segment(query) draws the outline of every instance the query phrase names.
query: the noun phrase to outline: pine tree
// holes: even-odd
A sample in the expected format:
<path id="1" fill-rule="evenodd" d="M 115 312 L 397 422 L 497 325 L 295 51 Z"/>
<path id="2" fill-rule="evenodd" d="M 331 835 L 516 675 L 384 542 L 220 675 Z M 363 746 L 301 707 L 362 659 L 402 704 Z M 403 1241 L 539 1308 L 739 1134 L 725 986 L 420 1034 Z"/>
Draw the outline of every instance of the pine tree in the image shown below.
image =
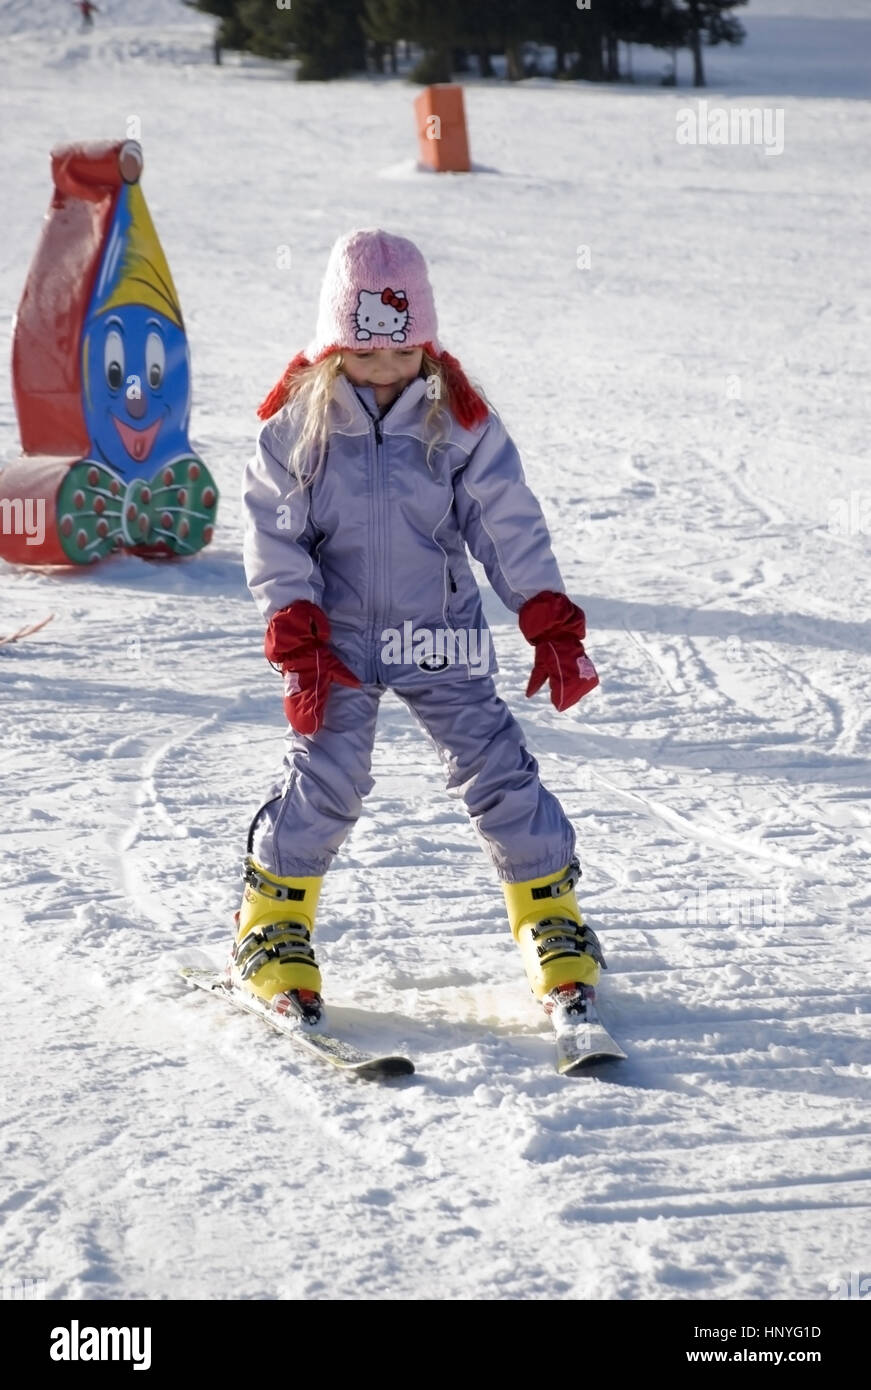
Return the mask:
<path id="1" fill-rule="evenodd" d="M 461 45 L 463 0 L 440 0 L 436 7 L 431 0 L 366 0 L 364 25 L 365 31 L 372 38 L 395 43 L 402 39 L 423 48 L 423 55 L 411 73 L 411 79 L 426 84 L 451 81 L 454 49 Z"/>
<path id="2" fill-rule="evenodd" d="M 247 46 L 249 35 L 247 30 L 237 16 L 238 0 L 184 0 L 185 4 L 192 8 L 218 17 L 221 21 L 216 30 L 216 44 L 218 51 L 222 48 L 243 49 Z"/>
<path id="3" fill-rule="evenodd" d="M 280 59 L 287 58 L 294 52 L 293 27 L 294 7 L 285 0 L 280 4 L 275 0 L 237 0 L 236 11 L 238 20 L 247 33 L 246 49 L 261 56 Z"/>
<path id="4" fill-rule="evenodd" d="M 392 73 L 397 72 L 397 47 L 400 41 L 409 37 L 402 17 L 403 0 L 365 0 L 361 25 L 364 33 L 373 44 L 377 69 L 383 71 L 383 57 L 387 55 Z"/>
<path id="5" fill-rule="evenodd" d="M 535 38 L 538 8 L 537 0 L 482 0 L 464 8 L 462 15 L 461 41 L 472 51 L 480 53 L 481 49 L 505 55 L 507 76 L 512 82 L 525 76 L 525 43 Z"/>
<path id="6" fill-rule="evenodd" d="M 266 56 L 281 58 L 293 55 L 301 61 L 297 74 L 298 80 L 326 80 L 366 68 L 365 38 L 360 23 L 360 6 L 356 0 L 288 0 L 236 0 L 237 15 L 250 35 L 246 48 Z"/>
<path id="7" fill-rule="evenodd" d="M 702 87 L 706 86 L 702 54 L 703 38 L 712 46 L 721 43 L 740 44 L 745 36 L 745 31 L 739 20 L 726 12 L 740 5 L 746 4 L 748 0 L 685 0 L 687 8 L 685 20 L 686 44 L 693 54 L 694 76 L 694 86 Z"/>
<path id="8" fill-rule="evenodd" d="M 493 77 L 492 55 L 503 51 L 501 46 L 498 25 L 499 0 L 478 0 L 478 3 L 470 4 L 462 14 L 462 41 L 467 49 L 477 57 L 479 74 L 483 77 Z"/>
<path id="9" fill-rule="evenodd" d="M 411 77 L 425 83 L 450 81 L 454 71 L 465 71 L 467 54 L 476 54 L 481 75 L 492 76 L 491 55 L 504 53 L 508 78 L 515 81 L 526 75 L 526 44 L 535 41 L 555 46 L 558 73 L 596 81 L 620 79 L 619 42 L 653 45 L 674 53 L 686 46 L 693 54 L 694 85 L 705 85 L 702 44 L 739 43 L 745 38 L 742 25 L 730 12 L 748 0 L 582 0 L 538 0 L 355 0 L 184 0 L 189 5 L 220 18 L 216 41 L 221 47 L 244 48 L 273 58 L 298 57 L 300 79 L 327 79 L 367 68 L 367 48 L 377 71 L 383 71 L 386 58 L 396 73 L 398 44 L 415 44 L 424 52 Z M 576 55 L 569 69 L 569 55 Z"/>

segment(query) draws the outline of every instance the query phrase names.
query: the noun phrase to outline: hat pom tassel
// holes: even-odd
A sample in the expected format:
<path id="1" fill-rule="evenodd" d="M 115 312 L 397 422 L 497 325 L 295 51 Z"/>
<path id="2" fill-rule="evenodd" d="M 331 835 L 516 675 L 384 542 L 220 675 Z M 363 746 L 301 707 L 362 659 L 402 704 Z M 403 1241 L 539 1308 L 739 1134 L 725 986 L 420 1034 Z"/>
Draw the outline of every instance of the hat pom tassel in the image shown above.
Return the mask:
<path id="1" fill-rule="evenodd" d="M 299 352 L 288 364 L 281 377 L 257 408 L 257 414 L 260 419 L 267 420 L 283 408 L 290 396 L 293 379 L 297 372 L 311 365 L 303 352 Z"/>
<path id="2" fill-rule="evenodd" d="M 440 363 L 444 371 L 448 390 L 448 397 L 451 410 L 460 425 L 467 429 L 472 429 L 487 418 L 489 409 L 486 403 L 470 383 L 458 359 L 445 350 L 438 354 L 432 350 L 432 345 L 428 344 L 427 349 Z"/>

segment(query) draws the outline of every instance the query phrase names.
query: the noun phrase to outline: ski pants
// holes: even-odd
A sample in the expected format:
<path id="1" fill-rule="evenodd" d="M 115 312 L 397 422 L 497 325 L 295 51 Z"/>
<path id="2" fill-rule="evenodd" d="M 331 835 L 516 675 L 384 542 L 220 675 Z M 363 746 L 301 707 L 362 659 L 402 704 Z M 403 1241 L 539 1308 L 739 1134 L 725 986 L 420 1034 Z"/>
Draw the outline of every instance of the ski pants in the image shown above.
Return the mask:
<path id="1" fill-rule="evenodd" d="M 537 762 L 526 747 L 521 727 L 497 693 L 492 676 L 443 681 L 412 689 L 395 690 L 431 736 L 447 773 L 447 788 L 461 798 L 501 881 L 520 882 L 558 872 L 572 860 L 575 846 L 575 834 L 558 800 L 541 784 Z M 315 735 L 305 736 L 288 729 L 283 774 L 251 822 L 247 848 L 261 867 L 281 877 L 323 876 L 359 816 L 364 798 L 374 785 L 370 771 L 379 702 L 386 688 L 378 683 L 354 688 L 332 685 L 323 723 Z"/>

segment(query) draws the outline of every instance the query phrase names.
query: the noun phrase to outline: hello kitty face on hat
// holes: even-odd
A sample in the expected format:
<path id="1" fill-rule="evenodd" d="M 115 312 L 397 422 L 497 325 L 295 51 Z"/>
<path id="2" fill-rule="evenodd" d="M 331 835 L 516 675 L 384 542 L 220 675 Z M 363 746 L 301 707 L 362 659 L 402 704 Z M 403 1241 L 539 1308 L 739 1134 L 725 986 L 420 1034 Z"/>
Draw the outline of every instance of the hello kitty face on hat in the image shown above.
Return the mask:
<path id="1" fill-rule="evenodd" d="M 389 336 L 393 342 L 405 342 L 407 335 L 406 330 L 408 322 L 408 301 L 403 292 L 387 288 L 380 291 L 360 290 L 358 303 L 355 313 L 357 341 L 368 341 L 374 336 Z"/>

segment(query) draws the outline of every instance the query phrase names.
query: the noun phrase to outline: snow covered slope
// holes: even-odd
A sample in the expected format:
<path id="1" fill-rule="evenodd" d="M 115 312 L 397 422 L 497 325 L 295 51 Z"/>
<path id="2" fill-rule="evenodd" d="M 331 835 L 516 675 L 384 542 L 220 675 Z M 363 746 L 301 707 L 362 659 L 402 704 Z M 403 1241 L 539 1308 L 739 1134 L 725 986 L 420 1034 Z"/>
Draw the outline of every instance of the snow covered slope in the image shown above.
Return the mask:
<path id="1" fill-rule="evenodd" d="M 869 876 L 871 840 L 868 407 L 870 104 L 854 88 L 870 25 L 854 2 L 825 22 L 838 63 L 821 65 L 815 45 L 780 50 L 770 27 L 792 22 L 749 7 L 745 50 L 709 55 L 711 105 L 772 96 L 785 113 L 785 151 L 677 144 L 676 115 L 696 93 L 541 82 L 468 86 L 473 177 L 416 174 L 411 88 L 387 80 L 294 85 L 281 68 L 241 58 L 211 66 L 209 21 L 165 3 L 115 5 L 86 36 L 64 6 L 0 5 L 0 181 L 7 196 L 0 253 L 0 314 L 11 320 L 49 198 L 48 149 L 58 141 L 123 135 L 140 120 L 145 193 L 182 299 L 193 356 L 192 440 L 224 489 L 215 542 L 201 557 L 165 568 L 122 557 L 85 574 L 0 569 L 0 634 L 52 612 L 55 620 L 27 642 L 0 649 L 3 942 L 0 1030 L 5 1066 L 1 1256 L 5 1279 L 44 1278 L 50 1298 L 826 1299 L 831 1282 L 869 1271 Z M 384 1089 L 346 1082 L 290 1055 L 280 1039 L 179 985 L 179 961 L 221 960 L 230 938 L 247 823 L 280 762 L 283 713 L 241 567 L 237 480 L 255 433 L 254 404 L 310 334 L 327 250 L 341 230 L 375 223 L 412 236 L 430 258 L 443 341 L 484 385 L 515 436 L 549 519 L 569 592 L 584 606 L 602 688 L 565 715 L 522 697 L 531 654 L 493 594 L 485 595 L 501 665 L 499 684 L 578 829 L 584 905 L 609 957 L 602 1007 L 631 1058 L 607 1077 L 562 1081 L 505 924 L 501 893 L 427 742 L 398 701 L 384 700 L 370 801 L 324 887 L 319 938 L 328 995 L 349 1036 L 413 1052 L 419 1075 Z M 15 457 L 17 433 L 6 360 L 0 363 L 0 460 Z"/>

